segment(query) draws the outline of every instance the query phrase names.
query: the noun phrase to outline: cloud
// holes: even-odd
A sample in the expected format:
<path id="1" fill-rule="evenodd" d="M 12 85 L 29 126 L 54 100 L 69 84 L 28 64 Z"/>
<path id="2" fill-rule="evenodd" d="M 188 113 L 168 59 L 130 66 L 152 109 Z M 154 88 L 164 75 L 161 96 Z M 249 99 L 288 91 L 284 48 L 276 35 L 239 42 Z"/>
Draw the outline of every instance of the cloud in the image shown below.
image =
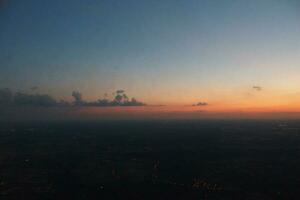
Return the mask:
<path id="1" fill-rule="evenodd" d="M 199 102 L 195 104 L 192 105 L 195 106 L 207 106 L 209 104 L 206 102 Z"/>
<path id="2" fill-rule="evenodd" d="M 74 101 L 75 105 L 82 105 L 84 103 L 82 99 L 82 94 L 81 93 L 77 91 L 73 91 L 72 94 L 73 98 L 74 96 Z"/>
<path id="3" fill-rule="evenodd" d="M 117 90 L 116 92 L 117 94 L 121 94 L 125 92 L 124 90 Z"/>
<path id="4" fill-rule="evenodd" d="M 57 106 L 61 105 L 61 103 L 56 101 L 54 98 L 49 95 L 45 94 L 29 94 L 20 92 L 14 93 L 9 89 L 7 88 L 3 88 L 5 89 L 0 89 L 0 106 L 10 106 L 8 107 L 15 106 L 40 106 L 44 107 L 53 106 Z"/>
<path id="5" fill-rule="evenodd" d="M 117 90 L 115 96 L 112 100 L 106 99 L 108 98 L 99 99 L 96 101 L 87 101 L 83 100 L 83 95 L 77 91 L 73 91 L 72 94 L 74 100 L 73 102 L 69 102 L 62 100 L 58 101 L 50 95 L 44 94 L 34 94 L 21 92 L 13 93 L 9 88 L 0 89 L 0 106 L 38 106 L 42 107 L 59 106 L 63 106 L 68 107 L 73 106 L 96 106 L 101 107 L 124 106 L 145 106 L 145 103 L 141 102 L 134 98 L 130 98 L 126 95 L 124 90 Z"/>
<path id="6" fill-rule="evenodd" d="M 257 91 L 262 91 L 263 88 L 259 86 L 253 86 L 252 88 Z"/>
<path id="7" fill-rule="evenodd" d="M 146 104 L 137 100 L 134 98 L 128 99 L 130 98 L 126 95 L 124 90 L 118 90 L 116 91 L 116 95 L 114 99 L 115 100 L 113 100 L 109 103 L 114 106 L 145 106 Z"/>
<path id="8" fill-rule="evenodd" d="M 33 92 L 34 91 L 38 90 L 38 87 L 36 86 L 34 86 L 30 88 Z"/>
<path id="9" fill-rule="evenodd" d="M 18 92 L 17 93 L 13 93 L 10 89 L 6 88 L 4 89 L 0 89 L 0 106 L 55 106 L 60 104 L 52 97 L 48 95 L 44 94 L 30 94 Z"/>
<path id="10" fill-rule="evenodd" d="M 126 95 L 124 90 L 118 90 L 114 93 L 116 94 L 113 100 L 105 99 L 107 98 L 101 99 L 96 100 L 98 101 L 90 101 L 92 102 L 84 101 L 82 98 L 81 92 L 73 91 L 72 95 L 74 98 L 74 105 L 89 106 L 107 107 L 118 106 L 145 106 L 146 104 L 135 99 L 136 98 L 131 98 L 131 99 Z"/>
<path id="11" fill-rule="evenodd" d="M 14 95 L 14 101 L 13 101 L 15 105 L 35 106 L 54 106 L 58 105 L 58 104 L 54 98 L 48 95 L 44 94 L 31 94 L 21 93 L 19 92 Z"/>

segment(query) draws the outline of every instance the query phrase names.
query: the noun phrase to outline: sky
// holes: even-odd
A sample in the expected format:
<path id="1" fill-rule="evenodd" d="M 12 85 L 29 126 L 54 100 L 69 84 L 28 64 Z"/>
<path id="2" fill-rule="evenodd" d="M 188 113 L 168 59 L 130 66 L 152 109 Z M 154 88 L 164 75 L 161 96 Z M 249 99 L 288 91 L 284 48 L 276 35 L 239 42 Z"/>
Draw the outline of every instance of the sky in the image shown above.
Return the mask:
<path id="1" fill-rule="evenodd" d="M 56 99 L 73 101 L 72 91 L 80 91 L 85 100 L 91 102 L 97 99 L 108 98 L 114 99 L 117 90 L 124 90 L 128 96 L 133 97 L 146 104 L 147 108 L 118 108 L 116 112 L 122 113 L 129 109 L 144 113 L 187 112 L 203 111 L 212 113 L 251 112 L 300 112 L 300 2 L 296 0 L 253 0 L 249 1 L 239 0 L 216 1 L 206 0 L 166 0 L 162 1 L 142 0 L 42 0 L 0 0 L 0 88 L 9 88 L 14 92 L 20 92 L 28 94 L 47 94 Z"/>

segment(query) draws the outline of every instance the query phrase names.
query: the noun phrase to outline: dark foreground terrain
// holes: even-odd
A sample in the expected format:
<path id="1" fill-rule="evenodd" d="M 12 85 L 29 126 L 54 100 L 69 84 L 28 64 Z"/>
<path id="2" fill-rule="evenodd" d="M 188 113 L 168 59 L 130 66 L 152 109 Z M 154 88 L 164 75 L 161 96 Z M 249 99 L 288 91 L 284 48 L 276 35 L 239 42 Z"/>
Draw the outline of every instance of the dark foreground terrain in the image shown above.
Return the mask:
<path id="1" fill-rule="evenodd" d="M 137 200 L 150 199 L 164 200 L 215 199 L 264 199 L 300 199 L 300 121 L 195 121 L 121 121 L 50 123 L 0 123 L 0 200 L 71 199 L 124 199 Z"/>

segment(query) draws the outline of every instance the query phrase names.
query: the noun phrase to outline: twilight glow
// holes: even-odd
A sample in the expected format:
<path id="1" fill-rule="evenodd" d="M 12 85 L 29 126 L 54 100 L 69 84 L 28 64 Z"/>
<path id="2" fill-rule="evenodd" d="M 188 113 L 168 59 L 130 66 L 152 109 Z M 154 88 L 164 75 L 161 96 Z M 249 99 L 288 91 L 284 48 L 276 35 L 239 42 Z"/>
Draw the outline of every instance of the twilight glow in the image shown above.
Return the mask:
<path id="1" fill-rule="evenodd" d="M 107 116 L 116 117 L 130 116 L 145 117 L 151 116 L 178 117 L 223 117 L 230 116 L 273 117 L 300 117 L 300 42 L 300 1 L 263 1 L 259 0 L 247 1 L 230 0 L 226 1 L 170 0 L 161 1 L 133 0 L 124 1 L 106 0 L 67 0 L 37 1 L 33 0 L 23 1 L 18 0 L 14 1 L 0 1 L 0 103 L 5 101 L 4 88 L 8 88 L 14 95 L 19 92 L 30 96 L 28 101 L 37 102 L 38 94 L 47 94 L 57 102 L 63 100 L 67 106 L 59 106 L 48 108 L 35 107 L 30 103 L 30 108 L 21 108 L 43 112 L 46 116 L 67 111 L 69 115 L 99 117 Z M 79 91 L 83 102 L 75 109 L 72 91 Z M 13 102 L 8 112 L 11 117 L 20 114 L 15 105 L 22 100 Z M 117 91 L 121 91 L 122 100 L 115 102 Z M 99 103 L 98 99 L 108 101 Z"/>

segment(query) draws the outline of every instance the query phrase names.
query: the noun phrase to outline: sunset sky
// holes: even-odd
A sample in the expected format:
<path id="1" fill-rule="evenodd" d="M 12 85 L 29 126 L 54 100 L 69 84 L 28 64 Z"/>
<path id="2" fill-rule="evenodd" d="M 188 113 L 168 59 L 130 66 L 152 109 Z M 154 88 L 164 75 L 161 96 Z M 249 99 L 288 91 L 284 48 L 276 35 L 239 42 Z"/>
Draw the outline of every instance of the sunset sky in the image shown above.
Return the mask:
<path id="1" fill-rule="evenodd" d="M 208 112 L 213 113 L 250 112 L 300 112 L 300 2 L 296 0 L 229 0 L 225 1 L 197 0 L 165 0 L 161 1 L 143 0 L 43 0 L 1 0 L 0 7 L 0 88 L 9 88 L 15 92 L 48 94 L 59 100 L 73 101 L 71 91 L 80 91 L 86 101 L 93 101 L 103 97 L 113 99 L 115 90 L 125 90 L 127 95 L 147 104 L 147 106 L 127 108 L 96 108 L 103 111 L 97 111 L 93 108 L 84 108 L 82 112 L 96 113 L 123 113 L 129 110 L 141 113 L 161 113 L 170 112 L 181 113 Z"/>

